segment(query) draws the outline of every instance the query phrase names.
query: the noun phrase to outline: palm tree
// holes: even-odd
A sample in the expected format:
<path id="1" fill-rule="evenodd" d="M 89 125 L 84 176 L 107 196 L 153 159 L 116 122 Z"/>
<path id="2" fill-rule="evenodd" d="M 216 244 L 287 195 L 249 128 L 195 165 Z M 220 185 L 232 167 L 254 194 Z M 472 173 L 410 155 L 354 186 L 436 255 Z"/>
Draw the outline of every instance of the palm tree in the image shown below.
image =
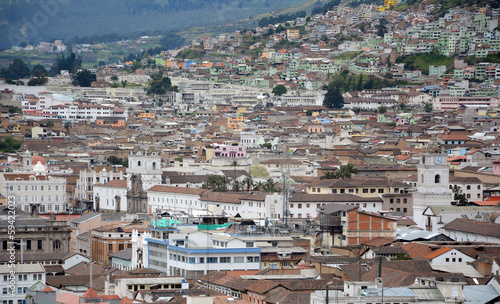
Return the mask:
<path id="1" fill-rule="evenodd" d="M 328 171 L 326 172 L 322 172 L 325 174 L 320 177 L 321 180 L 326 179 L 336 179 L 337 177 L 337 171 L 328 172 Z"/>
<path id="2" fill-rule="evenodd" d="M 349 164 L 345 166 L 341 166 L 339 170 L 336 172 L 337 178 L 348 179 L 349 179 L 353 176 L 351 175 L 354 174 L 358 173 L 358 170 L 351 164 Z"/>
<path id="3" fill-rule="evenodd" d="M 236 181 L 236 167 L 238 164 L 239 163 L 235 160 L 231 162 L 231 166 L 233 166 L 234 172 L 234 178 Z"/>
<path id="4" fill-rule="evenodd" d="M 261 181 L 257 182 L 255 185 L 254 183 L 254 187 L 253 190 L 258 191 L 263 191 L 263 190 L 265 186 L 266 185 L 262 182 Z"/>
<path id="5" fill-rule="evenodd" d="M 243 184 L 239 182 L 236 178 L 234 181 L 233 179 L 232 186 L 232 190 L 235 192 L 237 192 L 242 188 Z"/>
<path id="6" fill-rule="evenodd" d="M 274 181 L 272 178 L 269 178 L 265 183 L 263 189 L 264 192 L 277 192 L 277 189 L 275 188 Z"/>
<path id="7" fill-rule="evenodd" d="M 246 187 L 246 191 L 248 191 L 252 190 L 254 185 L 254 181 L 253 181 L 252 177 L 246 177 L 243 182 L 243 183 Z"/>

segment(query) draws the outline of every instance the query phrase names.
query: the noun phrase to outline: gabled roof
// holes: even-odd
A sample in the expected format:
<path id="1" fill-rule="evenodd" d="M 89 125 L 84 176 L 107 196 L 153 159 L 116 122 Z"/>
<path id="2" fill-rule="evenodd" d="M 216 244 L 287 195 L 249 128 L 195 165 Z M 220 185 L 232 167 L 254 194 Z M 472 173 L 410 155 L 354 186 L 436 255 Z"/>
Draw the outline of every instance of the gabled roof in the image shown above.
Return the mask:
<path id="1" fill-rule="evenodd" d="M 475 221 L 460 219 L 456 219 L 451 222 L 445 225 L 444 225 L 442 229 L 447 230 L 457 231 L 469 233 L 474 234 L 492 236 L 500 238 L 500 224 L 490 223 Z"/>
<path id="2" fill-rule="evenodd" d="M 95 290 L 91 287 L 80 297 L 83 298 L 100 298 L 100 297 Z"/>

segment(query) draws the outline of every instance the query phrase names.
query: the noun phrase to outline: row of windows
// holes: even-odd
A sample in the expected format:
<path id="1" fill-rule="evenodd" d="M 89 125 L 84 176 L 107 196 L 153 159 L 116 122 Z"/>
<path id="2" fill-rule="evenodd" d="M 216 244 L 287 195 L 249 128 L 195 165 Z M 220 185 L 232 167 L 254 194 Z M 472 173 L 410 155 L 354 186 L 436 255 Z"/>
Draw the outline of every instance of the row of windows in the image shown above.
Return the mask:
<path id="1" fill-rule="evenodd" d="M 36 249 L 39 250 L 43 250 L 43 240 L 39 239 L 34 241 L 30 240 L 26 240 L 23 244 L 25 250 L 32 250 L 32 243 L 36 241 Z M 8 250 L 10 242 L 11 241 L 3 240 L 2 245 L 3 250 Z M 59 240 L 55 240 L 54 242 L 53 240 L 53 249 L 60 249 L 61 244 Z M 16 240 L 14 245 L 16 250 L 20 250 L 20 241 Z"/>
<path id="2" fill-rule="evenodd" d="M 33 274 L 32 276 L 32 280 L 34 281 L 38 281 L 43 279 L 43 274 Z M 28 279 L 28 275 L 26 274 L 18 274 L 18 281 L 27 281 Z M 4 282 L 8 282 L 9 280 L 9 276 L 4 274 L 3 279 Z"/>
<path id="3" fill-rule="evenodd" d="M 42 194 L 39 198 L 37 195 L 32 195 L 31 197 L 31 201 L 34 202 L 43 202 L 47 201 L 48 202 L 52 202 L 52 195 L 48 195 L 47 197 L 43 195 Z M 17 201 L 20 202 L 29 202 L 30 200 L 28 195 L 26 195 L 24 196 L 24 200 L 22 200 L 22 196 L 20 195 L 17 196 Z M 58 202 L 59 201 L 59 197 L 57 194 L 54 198 L 54 201 Z M 37 199 L 40 198 L 39 200 Z"/>
<path id="4" fill-rule="evenodd" d="M 51 191 L 52 191 L 52 186 L 48 185 L 45 189 L 45 186 L 41 185 L 39 186 L 39 190 L 37 185 L 32 185 L 31 187 L 31 191 L 46 191 L 44 190 Z M 23 186 L 18 186 L 16 187 L 17 191 L 21 191 L 22 187 Z M 24 191 L 29 191 L 29 186 L 24 186 Z M 9 189 L 10 191 L 14 191 L 14 186 L 10 186 Z M 59 190 L 59 186 L 54 186 L 56 192 L 57 191 Z"/>
<path id="5" fill-rule="evenodd" d="M 202 264 L 209 263 L 207 264 L 226 263 L 231 263 L 231 257 L 199 257 L 197 263 Z M 169 259 L 175 261 L 192 264 L 196 264 L 196 257 L 187 257 L 180 255 L 169 253 Z M 246 263 L 259 262 L 260 260 L 259 256 L 248 256 L 246 257 L 233 257 L 233 263 Z"/>

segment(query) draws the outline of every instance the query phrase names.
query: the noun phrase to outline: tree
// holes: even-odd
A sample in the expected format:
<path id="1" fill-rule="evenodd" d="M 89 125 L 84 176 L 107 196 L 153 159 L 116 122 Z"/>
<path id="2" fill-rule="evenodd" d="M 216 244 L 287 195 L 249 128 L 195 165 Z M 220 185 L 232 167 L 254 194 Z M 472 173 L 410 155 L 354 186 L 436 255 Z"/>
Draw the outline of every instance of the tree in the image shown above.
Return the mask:
<path id="1" fill-rule="evenodd" d="M 127 84 L 127 80 L 122 80 L 124 81 L 121 81 L 123 88 L 125 88 Z"/>
<path id="2" fill-rule="evenodd" d="M 20 58 L 16 58 L 9 66 L 7 70 L 3 70 L 2 76 L 6 78 L 9 78 L 17 80 L 17 79 L 24 78 L 30 76 L 31 72 L 29 68 L 25 62 L 21 59 Z"/>
<path id="3" fill-rule="evenodd" d="M 46 125 L 47 128 L 52 129 L 54 125 L 53 121 L 48 121 Z"/>
<path id="4" fill-rule="evenodd" d="M 320 179 L 337 179 L 336 171 L 332 171 L 332 172 L 327 171 L 322 173 L 325 174 L 321 176 Z"/>
<path id="5" fill-rule="evenodd" d="M 73 78 L 73 84 L 78 85 L 81 87 L 90 87 L 92 82 L 96 81 L 96 74 L 93 73 L 86 69 L 83 70 L 78 72 Z"/>
<path id="6" fill-rule="evenodd" d="M 33 76 L 42 75 L 40 74 L 47 75 L 48 75 L 48 73 L 44 66 L 40 64 L 36 64 L 32 69 L 31 71 L 31 75 Z"/>
<path id="7" fill-rule="evenodd" d="M 351 175 L 354 174 L 358 173 L 358 170 L 351 164 L 349 164 L 345 166 L 341 166 L 339 170 L 335 172 L 338 179 L 349 179 L 353 176 Z"/>
<path id="8" fill-rule="evenodd" d="M 64 123 L 64 127 L 66 130 L 68 134 L 69 132 L 72 127 L 72 123 L 69 121 L 68 121 Z"/>
<path id="9" fill-rule="evenodd" d="M 387 107 L 383 105 L 379 107 L 378 112 L 381 114 L 383 114 L 387 112 Z"/>
<path id="10" fill-rule="evenodd" d="M 215 192 L 226 192 L 228 191 L 227 186 L 227 180 L 225 176 L 215 175 L 209 175 L 207 182 L 203 183 L 202 188 L 204 189 L 208 189 Z"/>
<path id="11" fill-rule="evenodd" d="M 428 102 L 429 103 L 425 103 L 424 108 L 425 112 L 429 113 L 432 112 L 433 108 L 433 107 L 432 103 Z"/>
<path id="12" fill-rule="evenodd" d="M 326 94 L 324 98 L 323 105 L 328 108 L 332 108 L 339 109 L 343 108 L 344 104 L 344 100 L 342 94 L 341 94 L 339 89 L 335 87 L 336 88 L 330 88 L 330 85 Z"/>
<path id="13" fill-rule="evenodd" d="M 308 109 L 306 112 L 306 116 L 312 116 L 313 112 L 312 110 Z"/>
<path id="14" fill-rule="evenodd" d="M 407 253 L 396 253 L 396 256 L 391 258 L 390 260 L 392 261 L 399 260 L 410 260 L 412 259 L 410 255 Z"/>
<path id="15" fill-rule="evenodd" d="M 254 185 L 254 181 L 253 181 L 252 177 L 246 177 L 243 181 L 243 186 L 245 186 L 245 190 L 247 191 L 251 191 L 253 189 Z"/>
<path id="16" fill-rule="evenodd" d="M 362 91 L 363 89 L 363 74 L 360 74 L 359 77 L 357 89 L 358 91 Z"/>
<path id="17" fill-rule="evenodd" d="M 121 158 L 119 158 L 115 156 L 110 156 L 107 158 L 107 162 L 111 165 L 120 165 L 124 166 L 129 162 L 127 161 L 129 160 L 125 161 Z"/>
<path id="18" fill-rule="evenodd" d="M 454 185 L 452 188 L 452 192 L 454 197 L 454 201 L 452 204 L 454 203 L 455 204 L 458 206 L 466 206 L 468 202 L 468 200 L 466 196 L 463 192 L 460 186 Z"/>
<path id="19" fill-rule="evenodd" d="M 272 93 L 276 96 L 281 96 L 287 93 L 287 88 L 283 85 L 278 85 L 273 88 Z"/>
<path id="20" fill-rule="evenodd" d="M 118 81 L 118 76 L 116 75 L 112 75 L 114 76 L 111 76 L 110 80 L 114 82 Z"/>
<path id="21" fill-rule="evenodd" d="M 21 147 L 22 141 L 18 141 L 13 138 L 12 136 L 7 136 L 9 137 L 6 137 L 2 140 L 0 140 L 0 152 L 15 152 Z"/>

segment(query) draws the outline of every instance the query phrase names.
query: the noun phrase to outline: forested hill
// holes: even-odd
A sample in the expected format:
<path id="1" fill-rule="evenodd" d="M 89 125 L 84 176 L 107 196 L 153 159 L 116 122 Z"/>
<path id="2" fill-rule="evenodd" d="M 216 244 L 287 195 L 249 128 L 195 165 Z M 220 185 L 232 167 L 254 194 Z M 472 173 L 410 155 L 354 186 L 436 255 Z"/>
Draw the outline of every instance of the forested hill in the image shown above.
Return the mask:
<path id="1" fill-rule="evenodd" d="M 117 33 L 121 34 L 160 31 L 182 30 L 194 26 L 207 26 L 220 25 L 305 2 L 307 0 L 139 0 L 2 0 L 0 6 L 0 49 L 23 43 L 46 41 L 53 39 L 67 39 L 75 37 L 102 35 L 112 33 Z"/>

